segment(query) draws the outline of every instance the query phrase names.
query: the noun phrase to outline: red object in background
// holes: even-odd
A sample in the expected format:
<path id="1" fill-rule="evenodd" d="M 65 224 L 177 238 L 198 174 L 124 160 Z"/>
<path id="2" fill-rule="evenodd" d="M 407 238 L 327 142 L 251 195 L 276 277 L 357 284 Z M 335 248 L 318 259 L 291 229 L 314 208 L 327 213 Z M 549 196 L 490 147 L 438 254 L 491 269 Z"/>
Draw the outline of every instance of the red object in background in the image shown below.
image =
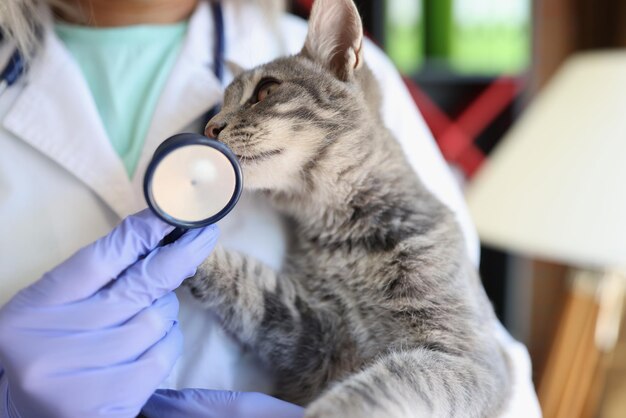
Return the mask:
<path id="1" fill-rule="evenodd" d="M 510 105 L 520 92 L 520 80 L 512 77 L 501 77 L 494 81 L 454 120 L 443 111 L 411 80 L 405 78 L 405 82 L 415 102 L 422 113 L 437 142 L 442 153 L 448 162 L 452 163 L 460 167 L 468 178 L 476 172 L 486 157 L 482 151 L 475 144 L 476 138 Z"/>
<path id="2" fill-rule="evenodd" d="M 296 4 L 297 2 L 299 6 L 306 10 L 311 10 L 314 0 L 296 0 Z"/>

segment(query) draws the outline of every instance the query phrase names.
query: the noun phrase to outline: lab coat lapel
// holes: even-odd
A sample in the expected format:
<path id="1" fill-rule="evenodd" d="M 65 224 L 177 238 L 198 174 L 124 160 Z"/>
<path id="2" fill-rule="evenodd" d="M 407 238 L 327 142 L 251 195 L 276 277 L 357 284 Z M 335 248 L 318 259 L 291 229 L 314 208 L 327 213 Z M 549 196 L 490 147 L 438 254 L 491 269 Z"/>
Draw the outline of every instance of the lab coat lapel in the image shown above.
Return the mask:
<path id="1" fill-rule="evenodd" d="M 171 72 L 158 101 L 147 135 L 142 153 L 133 178 L 133 187 L 136 193 L 141 193 L 142 187 L 143 175 L 152 156 L 159 144 L 172 135 L 181 132 L 214 106 L 222 101 L 222 87 L 213 72 L 213 60 L 212 56 L 214 35 L 213 19 L 207 2 L 201 2 L 190 19 L 187 34 L 178 59 Z"/>
<path id="2" fill-rule="evenodd" d="M 27 75 L 28 81 L 16 102 L 2 122 L 5 128 L 60 165 L 89 187 L 96 194 L 120 217 L 124 217 L 136 210 L 139 206 L 122 163 L 110 144 L 105 130 L 86 82 L 78 67 L 54 33 L 50 23 L 45 35 L 45 44 L 33 63 Z"/>

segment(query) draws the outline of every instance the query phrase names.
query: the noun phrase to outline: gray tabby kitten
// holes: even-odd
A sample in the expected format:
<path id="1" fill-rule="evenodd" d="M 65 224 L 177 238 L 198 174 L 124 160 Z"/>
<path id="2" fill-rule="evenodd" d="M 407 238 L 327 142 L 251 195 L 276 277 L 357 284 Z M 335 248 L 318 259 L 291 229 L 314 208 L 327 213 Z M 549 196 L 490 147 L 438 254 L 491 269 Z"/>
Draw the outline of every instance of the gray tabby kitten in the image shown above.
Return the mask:
<path id="1" fill-rule="evenodd" d="M 380 92 L 372 74 L 362 61 L 362 24 L 352 0 L 316 0 L 304 49 L 296 56 L 282 58 L 241 74 L 226 90 L 223 110 L 207 124 L 206 134 L 226 143 L 241 159 L 247 189 L 262 192 L 289 220 L 293 234 L 281 271 L 275 271 L 253 258 L 218 248 L 187 283 L 193 294 L 217 314 L 226 330 L 251 349 L 275 372 L 277 397 L 306 406 L 306 417 L 491 417 L 497 415 L 507 399 L 511 379 L 507 359 L 494 337 L 494 315 L 476 272 L 467 257 L 462 235 L 453 214 L 421 184 L 396 141 L 385 127 L 380 114 Z"/>

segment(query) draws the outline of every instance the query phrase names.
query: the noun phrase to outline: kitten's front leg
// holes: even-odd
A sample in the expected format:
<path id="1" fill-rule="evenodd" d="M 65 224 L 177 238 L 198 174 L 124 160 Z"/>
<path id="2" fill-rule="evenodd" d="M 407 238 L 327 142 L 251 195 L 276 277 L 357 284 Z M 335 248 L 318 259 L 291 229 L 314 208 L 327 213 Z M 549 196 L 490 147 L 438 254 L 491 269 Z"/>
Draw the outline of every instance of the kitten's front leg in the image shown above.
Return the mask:
<path id="1" fill-rule="evenodd" d="M 228 251 L 218 245 L 210 256 L 199 266 L 195 275 L 186 281 L 185 285 L 189 287 L 193 296 L 218 315 L 226 329 L 235 335 L 243 342 L 253 345 L 258 330 L 259 322 L 264 313 L 264 292 L 275 292 L 279 286 L 276 273 L 270 268 L 251 258 L 237 252 Z"/>
<path id="2" fill-rule="evenodd" d="M 186 282 L 193 295 L 216 313 L 227 331 L 231 333 L 243 344 L 252 347 L 255 353 L 271 367 L 280 386 L 278 395 L 291 402 L 304 404 L 317 394 L 326 383 L 331 365 L 326 359 L 327 353 L 333 349 L 337 335 L 341 335 L 336 328 L 338 322 L 336 316 L 313 300 L 302 286 L 285 275 L 276 272 L 259 261 L 236 252 L 227 251 L 218 247 L 198 269 L 197 274 Z"/>

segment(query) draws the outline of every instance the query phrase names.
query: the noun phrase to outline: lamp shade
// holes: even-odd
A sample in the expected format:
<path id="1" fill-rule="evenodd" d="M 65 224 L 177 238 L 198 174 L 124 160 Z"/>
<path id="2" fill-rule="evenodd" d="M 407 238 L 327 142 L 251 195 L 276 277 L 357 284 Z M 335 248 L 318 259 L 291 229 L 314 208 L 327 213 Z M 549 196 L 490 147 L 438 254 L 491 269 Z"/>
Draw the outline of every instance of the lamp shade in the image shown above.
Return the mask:
<path id="1" fill-rule="evenodd" d="M 468 204 L 482 240 L 488 244 L 581 267 L 622 268 L 626 265 L 626 52 L 616 51 L 580 54 L 569 59 L 547 86 L 540 93 L 499 145 L 467 190 Z"/>

